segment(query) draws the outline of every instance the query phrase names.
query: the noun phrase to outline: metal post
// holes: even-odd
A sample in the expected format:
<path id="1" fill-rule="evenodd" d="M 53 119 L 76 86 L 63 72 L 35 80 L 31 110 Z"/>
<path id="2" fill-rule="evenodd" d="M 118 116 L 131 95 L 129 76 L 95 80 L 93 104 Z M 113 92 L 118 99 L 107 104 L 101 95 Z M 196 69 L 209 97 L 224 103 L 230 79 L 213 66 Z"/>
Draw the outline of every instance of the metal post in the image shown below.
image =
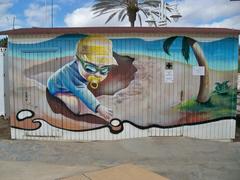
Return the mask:
<path id="1" fill-rule="evenodd" d="M 53 0 L 52 0 L 51 13 L 52 25 L 52 29 L 53 27 Z"/>
<path id="2" fill-rule="evenodd" d="M 15 29 L 15 18 L 17 17 L 13 16 L 13 29 Z"/>
<path id="3" fill-rule="evenodd" d="M 161 19 L 161 15 L 162 17 L 161 10 L 161 0 L 160 0 L 159 7 L 159 22 Z"/>
<path id="4" fill-rule="evenodd" d="M 46 26 L 48 21 L 47 20 L 47 0 L 45 0 L 45 23 L 44 21 L 45 25 Z"/>

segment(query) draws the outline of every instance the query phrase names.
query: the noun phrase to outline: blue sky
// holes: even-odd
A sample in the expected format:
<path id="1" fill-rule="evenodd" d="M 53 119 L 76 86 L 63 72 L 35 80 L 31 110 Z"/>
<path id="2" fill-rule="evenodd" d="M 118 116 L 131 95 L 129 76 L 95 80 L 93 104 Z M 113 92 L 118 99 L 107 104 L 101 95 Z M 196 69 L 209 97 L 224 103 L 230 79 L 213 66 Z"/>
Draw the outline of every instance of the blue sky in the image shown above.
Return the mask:
<path id="1" fill-rule="evenodd" d="M 4 29 L 5 28 L 11 26 L 11 20 L 13 16 L 16 16 L 16 27 L 25 27 L 40 26 L 44 26 L 46 27 L 51 25 L 50 16 L 49 18 L 51 11 L 51 0 L 46 0 L 47 7 L 46 5 L 45 7 L 45 0 L 0 0 L 0 15 L 4 16 L 0 22 L 4 22 L 0 26 L 0 28 Z M 53 0 L 54 4 L 54 25 L 57 26 L 67 26 L 64 22 L 64 18 L 68 12 L 69 13 L 70 13 L 76 9 L 87 5 L 86 1 L 82 0 Z M 9 20 L 6 20 L 8 16 Z M 91 1 L 87 1 L 90 2 L 91 4 Z"/>
<path id="2" fill-rule="evenodd" d="M 167 26 L 186 26 L 209 27 L 223 27 L 240 29 L 240 2 L 231 2 L 228 0 L 203 0 L 199 1 L 195 0 L 179 0 L 179 10 L 183 16 L 177 23 L 171 23 Z M 51 0 L 46 0 L 48 6 L 45 6 L 45 0 L 0 0 L 0 30 L 10 29 L 12 26 L 12 20 L 15 15 L 16 17 L 16 22 L 15 24 L 16 28 L 29 27 L 50 27 L 51 25 L 50 11 L 51 7 Z M 91 11 L 91 6 L 94 0 L 87 1 L 85 0 L 54 0 L 54 26 L 58 27 L 81 26 L 104 26 L 104 23 L 107 18 L 107 15 L 97 18 L 93 18 Z M 107 26 L 129 26 L 127 19 L 120 24 L 115 17 Z M 140 22 L 136 22 L 137 27 Z M 172 2 L 172 0 L 168 0 L 168 2 Z M 147 24 L 143 23 L 145 27 Z"/>

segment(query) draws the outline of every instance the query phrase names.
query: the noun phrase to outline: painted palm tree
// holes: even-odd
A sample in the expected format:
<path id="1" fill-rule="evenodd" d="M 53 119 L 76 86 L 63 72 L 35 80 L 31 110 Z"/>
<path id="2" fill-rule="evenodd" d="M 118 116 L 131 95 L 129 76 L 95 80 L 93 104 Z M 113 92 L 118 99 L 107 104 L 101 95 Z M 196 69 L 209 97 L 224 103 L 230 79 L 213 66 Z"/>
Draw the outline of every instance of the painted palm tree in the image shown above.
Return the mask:
<path id="1" fill-rule="evenodd" d="M 195 40 L 189 37 L 183 36 L 182 39 L 182 54 L 185 60 L 188 62 L 189 60 L 190 47 L 191 47 L 199 66 L 204 66 L 205 68 L 205 75 L 200 77 L 200 84 L 199 91 L 197 97 L 197 102 L 202 103 L 204 103 L 208 101 L 209 99 L 209 70 L 208 66 L 207 61 L 201 48 L 198 42 Z M 169 51 L 172 44 L 177 37 L 178 39 L 178 36 L 174 36 L 165 40 L 163 46 L 164 51 L 169 55 L 170 55 Z"/>
<path id="2" fill-rule="evenodd" d="M 92 5 L 92 10 L 96 16 L 95 17 L 101 16 L 102 15 L 111 13 L 107 20 L 106 20 L 105 24 L 109 22 L 112 18 L 118 15 L 118 21 L 123 21 L 128 15 L 128 19 L 132 27 L 136 26 L 135 25 L 136 18 L 138 17 L 140 24 L 141 27 L 142 25 L 142 21 L 141 14 L 145 15 L 146 19 L 150 14 L 150 9 L 148 8 L 156 8 L 159 6 L 160 0 L 146 0 L 142 2 L 139 2 L 139 0 L 95 0 L 95 2 L 93 6 Z M 159 13 L 157 10 L 155 11 L 151 9 L 151 13 L 157 17 L 159 17 Z M 166 8 L 170 13 L 172 9 L 168 7 L 166 7 Z M 169 21 L 171 20 L 167 17 L 165 18 Z"/>

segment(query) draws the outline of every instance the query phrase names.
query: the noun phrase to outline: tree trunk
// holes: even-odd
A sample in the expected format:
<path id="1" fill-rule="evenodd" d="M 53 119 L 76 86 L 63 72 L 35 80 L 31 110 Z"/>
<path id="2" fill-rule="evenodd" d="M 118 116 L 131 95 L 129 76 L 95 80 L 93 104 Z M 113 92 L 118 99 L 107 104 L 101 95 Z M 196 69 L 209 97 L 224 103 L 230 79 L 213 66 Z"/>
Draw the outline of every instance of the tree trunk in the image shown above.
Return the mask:
<path id="1" fill-rule="evenodd" d="M 135 25 L 134 26 L 135 22 L 134 21 L 130 21 L 131 25 L 131 27 L 134 27 Z"/>
<path id="2" fill-rule="evenodd" d="M 134 27 L 135 25 L 136 17 L 138 10 L 137 8 L 128 8 L 127 15 L 128 13 L 129 22 L 131 23 L 131 27 Z"/>
<path id="3" fill-rule="evenodd" d="M 192 49 L 197 60 L 199 66 L 204 66 L 205 68 L 205 75 L 200 77 L 200 85 L 198 94 L 197 98 L 197 102 L 202 103 L 206 103 L 209 99 L 209 70 L 208 66 L 207 61 L 201 48 L 197 41 L 194 40 L 190 38 L 188 38 L 188 42 Z"/>

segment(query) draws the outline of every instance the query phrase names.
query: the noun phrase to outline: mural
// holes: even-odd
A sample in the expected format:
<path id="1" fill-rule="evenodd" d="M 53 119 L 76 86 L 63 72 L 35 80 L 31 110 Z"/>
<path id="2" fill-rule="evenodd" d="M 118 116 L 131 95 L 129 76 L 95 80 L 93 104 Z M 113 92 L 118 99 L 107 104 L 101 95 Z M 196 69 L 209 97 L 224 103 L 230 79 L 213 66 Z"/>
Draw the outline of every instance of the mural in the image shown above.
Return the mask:
<path id="1" fill-rule="evenodd" d="M 77 132 L 93 130 L 104 128 L 109 128 L 110 132 L 116 134 L 124 131 L 124 124 L 130 124 L 139 129 L 145 129 L 153 127 L 162 128 L 167 128 L 218 121 L 222 119 L 235 118 L 236 100 L 236 75 L 238 66 L 237 53 L 238 40 L 236 38 L 202 39 L 184 36 L 177 36 L 153 38 L 143 37 L 109 37 L 101 35 L 64 35 L 57 37 L 29 42 L 9 42 L 9 65 L 13 80 L 10 85 L 11 97 L 11 124 L 12 128 L 34 131 L 41 127 L 43 121 L 52 127 L 62 130 Z"/>

